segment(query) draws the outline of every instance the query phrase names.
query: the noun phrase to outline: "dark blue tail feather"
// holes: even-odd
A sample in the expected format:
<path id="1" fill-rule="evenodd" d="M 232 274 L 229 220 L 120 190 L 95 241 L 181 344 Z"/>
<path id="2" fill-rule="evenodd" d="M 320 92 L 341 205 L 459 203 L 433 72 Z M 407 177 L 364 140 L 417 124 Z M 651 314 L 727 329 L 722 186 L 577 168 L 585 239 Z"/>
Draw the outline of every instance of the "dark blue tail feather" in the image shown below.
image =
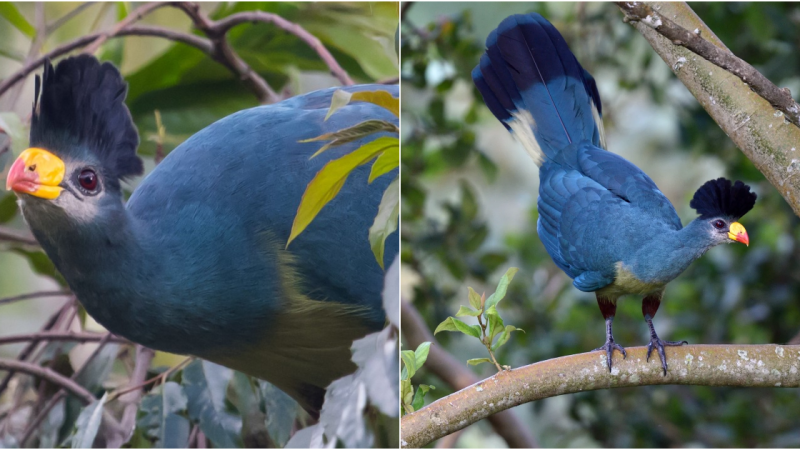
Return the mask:
<path id="1" fill-rule="evenodd" d="M 486 40 L 487 51 L 472 73 L 474 81 L 490 110 L 507 128 L 512 129 L 532 154 L 538 162 L 554 159 L 560 151 L 571 143 L 587 140 L 599 146 L 603 145 L 600 118 L 601 109 L 599 96 L 594 79 L 580 65 L 561 35 L 548 21 L 538 14 L 508 16 Z"/>

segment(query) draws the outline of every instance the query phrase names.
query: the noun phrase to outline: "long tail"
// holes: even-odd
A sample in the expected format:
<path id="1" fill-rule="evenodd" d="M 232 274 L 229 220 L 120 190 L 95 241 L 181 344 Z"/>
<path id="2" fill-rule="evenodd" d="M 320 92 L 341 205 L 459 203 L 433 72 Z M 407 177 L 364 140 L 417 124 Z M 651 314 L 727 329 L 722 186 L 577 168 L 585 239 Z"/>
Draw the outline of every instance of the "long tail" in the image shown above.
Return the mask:
<path id="1" fill-rule="evenodd" d="M 507 18 L 489 35 L 486 42 L 487 50 L 472 73 L 473 80 L 491 111 L 522 143 L 538 165 L 557 158 L 559 152 L 572 143 L 587 140 L 600 147 L 605 147 L 601 117 L 602 109 L 595 81 L 581 66 L 556 28 L 540 15 L 533 13 L 526 15 L 514 15 Z"/>

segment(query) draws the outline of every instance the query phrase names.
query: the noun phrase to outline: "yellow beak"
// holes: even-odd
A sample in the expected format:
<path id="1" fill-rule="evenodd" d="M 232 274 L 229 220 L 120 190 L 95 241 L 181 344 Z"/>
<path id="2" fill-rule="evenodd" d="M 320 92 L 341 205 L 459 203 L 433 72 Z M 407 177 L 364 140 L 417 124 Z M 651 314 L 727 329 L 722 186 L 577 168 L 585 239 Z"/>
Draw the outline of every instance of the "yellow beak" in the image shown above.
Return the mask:
<path id="1" fill-rule="evenodd" d="M 6 185 L 7 189 L 51 200 L 57 198 L 63 189 L 59 185 L 65 176 L 65 165 L 63 161 L 53 154 L 40 148 L 27 148 L 12 165 L 7 178 Z"/>
<path id="2" fill-rule="evenodd" d="M 730 225 L 728 236 L 731 240 L 743 243 L 749 247 L 749 238 L 744 226 L 737 222 L 735 222 Z"/>

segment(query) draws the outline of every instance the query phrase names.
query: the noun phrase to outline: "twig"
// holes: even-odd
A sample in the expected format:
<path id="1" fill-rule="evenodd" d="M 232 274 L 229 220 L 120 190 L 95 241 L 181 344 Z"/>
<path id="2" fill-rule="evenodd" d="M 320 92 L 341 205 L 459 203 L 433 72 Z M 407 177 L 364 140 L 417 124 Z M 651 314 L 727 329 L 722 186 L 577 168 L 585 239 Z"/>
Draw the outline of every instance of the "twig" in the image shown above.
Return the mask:
<path id="1" fill-rule="evenodd" d="M 39 332 L 37 333 L 24 334 L 0 337 L 0 345 L 23 342 L 34 341 L 40 342 L 43 341 L 68 341 L 85 343 L 90 342 L 102 342 L 106 340 L 109 342 L 123 344 L 128 344 L 131 342 L 121 337 L 114 336 L 109 333 L 75 332 Z"/>
<path id="2" fill-rule="evenodd" d="M 25 449 L 25 445 L 34 432 L 41 424 L 55 405 L 64 397 L 65 392 L 62 387 L 38 413 L 36 417 L 30 422 L 23 436 L 20 440 L 20 447 Z M 113 342 L 114 337 L 109 333 L 98 335 L 102 337 L 98 346 L 81 367 L 69 378 L 75 382 L 86 370 L 92 361 L 96 358 L 107 343 Z M 105 426 L 113 431 L 118 432 L 119 425 L 111 416 L 105 417 Z"/>
<path id="3" fill-rule="evenodd" d="M 132 434 L 135 426 L 135 421 L 139 403 L 143 393 L 141 389 L 136 389 L 121 396 L 120 401 L 125 404 L 120 422 L 120 427 L 123 432 L 119 435 L 110 437 L 107 443 L 108 448 L 118 448 L 125 444 Z M 145 378 L 155 353 L 153 350 L 140 345 L 136 345 L 137 352 L 135 366 L 130 378 L 129 385 L 134 386 L 141 385 Z"/>
<path id="4" fill-rule="evenodd" d="M 674 384 L 687 385 L 753 387 L 800 387 L 800 372 L 797 368 L 800 357 L 800 346 L 764 345 L 690 345 L 679 347 L 669 347 L 667 351 L 670 367 L 666 377 L 662 372 L 660 360 L 654 357 L 646 363 L 646 347 L 627 347 L 628 358 L 615 361 L 613 370 L 609 372 L 604 354 L 600 352 L 585 353 L 557 358 L 502 372 L 439 400 L 424 408 L 403 417 L 401 421 L 401 439 L 404 447 L 420 447 L 498 412 L 525 403 L 564 394 L 611 388 Z"/>
<path id="5" fill-rule="evenodd" d="M 15 242 L 26 245 L 35 246 L 39 246 L 38 242 L 34 239 L 32 235 L 9 228 L 4 226 L 0 226 L 0 241 L 4 241 Z"/>
<path id="6" fill-rule="evenodd" d="M 89 45 L 84 49 L 84 53 L 93 54 L 97 51 L 102 44 L 107 41 L 110 37 L 115 36 L 122 30 L 140 20 L 146 15 L 158 8 L 169 5 L 168 3 L 160 2 L 151 2 L 143 5 L 133 11 L 126 17 L 122 20 L 114 25 L 110 30 L 103 32 Z"/>
<path id="7" fill-rule="evenodd" d="M 89 7 L 98 3 L 94 2 L 84 2 L 66 14 L 60 17 L 51 23 L 46 26 L 46 32 L 48 35 L 53 33 L 54 31 Z"/>
<path id="8" fill-rule="evenodd" d="M 294 35 L 303 41 L 314 50 L 328 67 L 332 75 L 336 77 L 345 86 L 354 85 L 353 81 L 328 50 L 324 46 L 318 38 L 310 33 L 298 24 L 291 22 L 280 16 L 271 13 L 260 11 L 249 11 L 233 14 L 221 19 L 211 25 L 216 32 L 223 34 L 235 26 L 244 23 L 261 22 L 270 23 L 285 31 Z"/>
<path id="9" fill-rule="evenodd" d="M 213 48 L 208 54 L 214 59 L 226 67 L 254 92 L 260 103 L 273 103 L 281 100 L 280 96 L 272 89 L 262 77 L 250 68 L 244 60 L 233 50 L 228 41 L 224 30 L 219 27 L 218 23 L 211 20 L 204 14 L 200 10 L 199 4 L 195 3 L 180 2 L 174 5 L 186 13 L 192 20 L 196 28 L 204 32 L 209 38 Z"/>
<path id="10" fill-rule="evenodd" d="M 118 398 L 127 393 L 143 388 L 160 380 L 163 384 L 170 375 L 184 367 L 189 363 L 194 360 L 194 357 L 187 357 L 187 358 L 164 372 L 141 383 L 137 385 L 131 386 L 113 393 L 108 397 L 107 402 L 110 402 Z"/>
<path id="11" fill-rule="evenodd" d="M 16 372 L 20 372 L 39 377 L 63 388 L 69 393 L 77 397 L 85 404 L 90 404 L 97 399 L 87 390 L 72 380 L 50 369 L 31 363 L 21 361 L 6 359 L 0 359 L 0 370 L 12 370 Z"/>
<path id="12" fill-rule="evenodd" d="M 24 300 L 44 297 L 67 296 L 72 294 L 68 291 L 58 290 L 60 291 L 44 291 L 22 294 L 21 295 L 3 298 L 0 298 L 0 305 L 4 305 Z"/>
<path id="13" fill-rule="evenodd" d="M 0 97 L 11 87 L 21 81 L 47 60 L 59 57 L 77 49 L 88 45 L 105 34 L 103 31 L 82 36 L 57 47 L 36 59 L 26 63 L 19 70 L 0 82 Z M 212 47 L 210 41 L 200 37 L 164 28 L 147 25 L 132 25 L 127 28 L 119 30 L 114 36 L 109 34 L 107 38 L 116 38 L 126 36 L 154 36 L 176 41 L 195 47 L 208 54 Z"/>
<path id="14" fill-rule="evenodd" d="M 700 33 L 693 33 L 677 24 L 664 15 L 657 12 L 643 2 L 616 2 L 617 6 L 625 13 L 627 20 L 639 21 L 649 26 L 676 45 L 683 46 L 712 63 L 724 69 L 738 77 L 756 93 L 767 101 L 775 108 L 783 112 L 786 118 L 800 128 L 800 106 L 794 101 L 788 88 L 779 88 L 749 64 L 728 51 L 718 47 L 701 37 Z"/>
<path id="15" fill-rule="evenodd" d="M 432 342 L 429 352 L 429 356 L 423 368 L 431 372 L 457 391 L 465 388 L 479 381 L 478 377 L 461 362 L 457 360 L 437 343 L 418 311 L 408 301 L 401 301 L 401 317 L 402 336 L 406 341 L 409 348 L 416 349 L 422 342 Z M 523 423 L 513 411 L 503 411 L 488 417 L 489 421 L 496 433 L 504 439 L 510 448 L 535 448 L 539 446 L 527 425 Z"/>
<path id="16" fill-rule="evenodd" d="M 43 331 L 49 331 L 58 323 L 60 318 L 71 308 L 72 302 L 67 302 L 55 313 L 48 319 L 41 329 Z M 20 353 L 17 360 L 25 361 L 35 350 L 38 345 L 41 341 L 35 339 L 28 343 L 28 344 Z M 0 383 L 0 397 L 9 385 L 11 379 L 15 375 L 15 371 L 10 370 Z"/>

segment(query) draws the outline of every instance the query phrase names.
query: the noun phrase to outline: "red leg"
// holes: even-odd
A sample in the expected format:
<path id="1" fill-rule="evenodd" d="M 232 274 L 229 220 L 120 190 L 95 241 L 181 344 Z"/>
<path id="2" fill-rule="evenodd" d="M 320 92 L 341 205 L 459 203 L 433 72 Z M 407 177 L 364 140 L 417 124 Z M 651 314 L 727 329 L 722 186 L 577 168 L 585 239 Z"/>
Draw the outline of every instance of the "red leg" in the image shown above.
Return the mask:
<path id="1" fill-rule="evenodd" d="M 612 324 L 616 311 L 616 298 L 613 299 L 596 294 L 597 301 L 606 323 L 606 341 L 604 345 L 592 351 L 605 350 L 607 355 L 607 363 L 609 371 L 611 371 L 612 365 L 612 358 L 613 350 L 617 348 L 623 355 L 623 359 L 627 356 L 626 351 L 623 347 L 615 343 L 612 333 Z"/>
<path id="2" fill-rule="evenodd" d="M 651 340 L 648 345 L 647 360 L 648 361 L 653 349 L 657 349 L 659 355 L 662 363 L 664 375 L 666 375 L 667 371 L 666 354 L 665 356 L 664 346 L 678 346 L 689 343 L 686 341 L 665 341 L 660 339 L 656 333 L 652 321 L 660 305 L 663 291 L 658 293 L 649 295 L 643 299 L 642 308 L 642 312 L 650 330 Z"/>

